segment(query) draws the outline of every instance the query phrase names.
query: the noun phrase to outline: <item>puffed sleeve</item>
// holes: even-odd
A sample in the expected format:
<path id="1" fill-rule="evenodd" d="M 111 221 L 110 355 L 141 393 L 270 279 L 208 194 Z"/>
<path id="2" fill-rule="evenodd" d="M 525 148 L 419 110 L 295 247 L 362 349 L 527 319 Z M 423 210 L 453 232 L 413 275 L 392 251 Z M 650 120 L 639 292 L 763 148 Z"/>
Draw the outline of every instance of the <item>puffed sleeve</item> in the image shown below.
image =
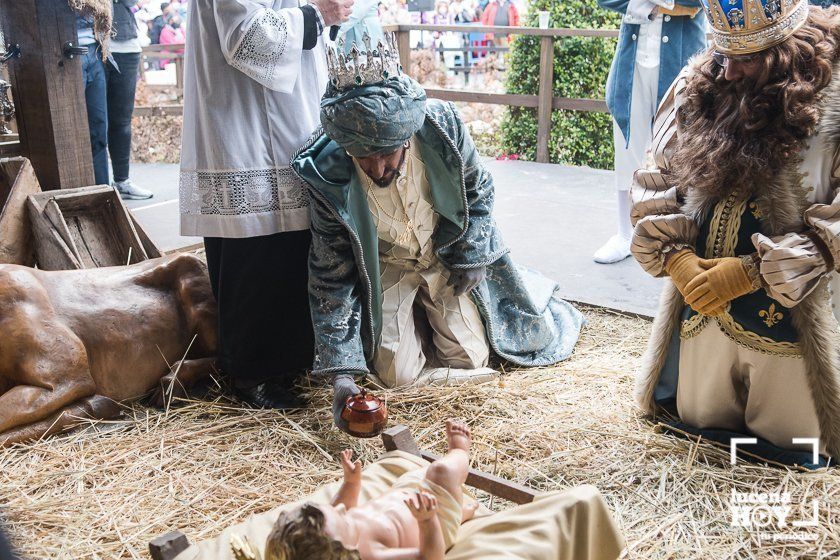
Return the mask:
<path id="1" fill-rule="evenodd" d="M 814 204 L 805 211 L 804 220 L 809 229 L 802 233 L 791 233 L 780 236 L 770 237 L 760 234 L 753 234 L 752 241 L 760 257 L 759 270 L 769 295 L 787 307 L 795 306 L 814 290 L 823 276 L 834 269 L 840 260 L 840 190 L 840 148 L 833 158 L 831 180 L 835 198 L 827 204 L 822 203 Z"/>
<path id="2" fill-rule="evenodd" d="M 834 198 L 829 204 L 813 204 L 805 213 L 805 222 L 819 237 L 831 252 L 835 262 L 840 263 L 840 147 L 835 154 L 832 166 L 832 183 Z"/>
<path id="3" fill-rule="evenodd" d="M 793 307 L 814 290 L 825 273 L 829 271 L 829 264 L 814 238 L 808 235 L 795 233 L 771 237 L 758 233 L 753 235 L 752 240 L 760 259 L 759 271 L 767 292 L 773 298 L 786 307 Z"/>
<path id="4" fill-rule="evenodd" d="M 214 15 L 222 52 L 228 64 L 269 89 L 283 93 L 291 93 L 294 89 L 300 69 L 304 38 L 304 15 L 300 8 L 272 9 L 272 1 L 258 0 L 214 0 Z"/>
<path id="5" fill-rule="evenodd" d="M 645 271 L 654 276 L 665 276 L 664 264 L 666 255 L 670 252 L 693 246 L 699 229 L 693 219 L 681 212 L 677 186 L 672 184 L 668 172 L 670 160 L 677 138 L 676 112 L 679 104 L 679 95 L 685 87 L 685 74 L 681 74 L 677 79 L 663 99 L 654 122 L 654 134 L 651 149 L 652 162 L 648 167 L 636 171 L 630 188 L 631 206 L 631 223 L 635 226 L 630 250 Z"/>

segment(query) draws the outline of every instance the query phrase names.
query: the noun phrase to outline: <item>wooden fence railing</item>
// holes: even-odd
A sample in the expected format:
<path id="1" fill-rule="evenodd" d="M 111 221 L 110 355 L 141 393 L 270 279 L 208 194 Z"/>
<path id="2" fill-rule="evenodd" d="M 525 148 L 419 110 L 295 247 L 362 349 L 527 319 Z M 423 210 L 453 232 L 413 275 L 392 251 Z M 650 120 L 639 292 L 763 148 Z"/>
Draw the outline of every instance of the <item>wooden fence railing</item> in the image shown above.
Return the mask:
<path id="1" fill-rule="evenodd" d="M 495 27 L 452 25 L 419 25 L 386 25 L 385 30 L 396 34 L 402 65 L 405 72 L 411 76 L 411 54 L 410 31 L 470 33 L 487 33 L 535 36 L 540 38 L 539 93 L 534 95 L 495 93 L 458 89 L 425 88 L 428 97 L 455 102 L 470 102 L 536 108 L 538 124 L 536 161 L 549 162 L 548 150 L 551 128 L 551 114 L 553 110 L 566 110 L 596 112 L 608 112 L 604 100 L 594 99 L 555 97 L 553 90 L 554 66 L 554 41 L 568 37 L 612 38 L 618 36 L 618 29 L 571 29 L 563 28 L 545 29 L 525 27 Z M 143 49 L 144 55 L 150 58 L 170 58 L 176 60 L 179 97 L 183 87 L 183 54 L 161 53 L 167 48 L 171 50 L 172 46 L 154 45 Z M 166 105 L 154 107 L 136 107 L 134 115 L 141 116 L 180 115 L 183 109 L 182 105 Z"/>
<path id="2" fill-rule="evenodd" d="M 428 97 L 455 102 L 471 102 L 537 108 L 538 125 L 536 161 L 541 162 L 548 162 L 552 110 L 568 110 L 598 112 L 608 112 L 604 100 L 555 97 L 553 90 L 554 66 L 554 41 L 567 37 L 584 37 L 601 38 L 618 37 L 618 29 L 572 29 L 562 28 L 546 29 L 526 27 L 495 27 L 452 25 L 447 26 L 418 24 L 386 26 L 384 30 L 396 33 L 402 65 L 405 72 L 411 76 L 410 50 L 410 32 L 414 31 L 503 34 L 535 36 L 540 38 L 539 93 L 534 95 L 503 94 L 464 90 L 425 88 Z"/>
<path id="3" fill-rule="evenodd" d="M 156 44 L 146 46 L 142 48 L 140 68 L 140 78 L 145 82 L 145 71 L 144 62 L 150 60 L 169 60 L 173 61 L 175 65 L 176 81 L 176 87 L 179 99 L 183 97 L 184 72 L 184 53 L 185 45 L 181 44 L 167 45 Z"/>

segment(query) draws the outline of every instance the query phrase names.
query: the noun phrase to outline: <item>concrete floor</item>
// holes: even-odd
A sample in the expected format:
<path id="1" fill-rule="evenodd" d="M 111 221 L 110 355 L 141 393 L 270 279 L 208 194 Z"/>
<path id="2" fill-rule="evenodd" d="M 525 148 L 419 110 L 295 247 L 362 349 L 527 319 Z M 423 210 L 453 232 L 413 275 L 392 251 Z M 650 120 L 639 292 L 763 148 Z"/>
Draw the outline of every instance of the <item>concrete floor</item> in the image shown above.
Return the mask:
<path id="1" fill-rule="evenodd" d="M 598 265 L 591 260 L 592 253 L 616 231 L 616 197 L 612 172 L 529 162 L 488 160 L 486 165 L 495 178 L 496 190 L 495 215 L 504 238 L 517 262 L 539 270 L 559 282 L 563 298 L 653 316 L 662 282 L 644 273 L 632 257 L 614 265 Z M 167 164 L 132 164 L 132 179 L 139 185 L 156 192 L 152 200 L 127 202 L 140 222 L 162 249 L 167 251 L 200 243 L 201 238 L 181 237 L 178 232 L 178 166 Z"/>

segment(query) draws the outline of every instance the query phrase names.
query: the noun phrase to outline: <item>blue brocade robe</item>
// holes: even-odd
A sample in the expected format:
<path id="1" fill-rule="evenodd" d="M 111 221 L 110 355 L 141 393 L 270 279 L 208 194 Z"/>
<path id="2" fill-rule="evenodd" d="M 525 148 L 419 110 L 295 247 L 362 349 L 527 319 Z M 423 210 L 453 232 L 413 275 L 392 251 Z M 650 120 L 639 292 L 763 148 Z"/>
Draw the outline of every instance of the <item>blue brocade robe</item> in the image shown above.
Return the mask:
<path id="1" fill-rule="evenodd" d="M 482 315 L 490 345 L 499 356 L 519 366 L 548 366 L 569 357 L 575 345 L 583 322 L 580 312 L 556 295 L 558 285 L 537 273 L 513 264 L 491 214 L 494 194 L 493 178 L 480 162 L 480 157 L 465 126 L 452 105 L 431 99 L 427 104 L 425 124 L 416 134 L 430 184 L 434 207 L 440 218 L 434 236 L 436 257 L 449 269 L 487 268 L 487 277 L 471 294 Z M 307 183 L 310 197 L 312 242 L 309 272 L 310 303 L 315 335 L 314 374 L 334 374 L 340 372 L 366 373 L 382 330 L 380 268 L 376 227 L 350 156 L 336 143 L 321 133 L 306 144 L 292 162 L 292 169 Z"/>

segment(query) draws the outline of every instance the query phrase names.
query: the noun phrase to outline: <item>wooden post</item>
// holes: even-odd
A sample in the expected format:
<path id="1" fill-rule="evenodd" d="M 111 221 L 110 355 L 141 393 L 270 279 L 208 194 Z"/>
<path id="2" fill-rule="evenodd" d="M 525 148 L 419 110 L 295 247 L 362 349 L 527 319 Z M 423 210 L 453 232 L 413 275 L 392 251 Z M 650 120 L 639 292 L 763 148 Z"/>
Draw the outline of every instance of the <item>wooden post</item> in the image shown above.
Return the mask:
<path id="1" fill-rule="evenodd" d="M 175 65 L 176 79 L 176 83 L 177 95 L 179 99 L 182 99 L 184 94 L 184 56 L 181 52 L 174 60 Z"/>
<path id="2" fill-rule="evenodd" d="M 537 153 L 537 162 L 549 163 L 549 143 L 551 131 L 551 117 L 553 98 L 553 77 L 554 49 L 553 38 L 545 35 L 541 40 L 538 116 Z"/>
<path id="3" fill-rule="evenodd" d="M 20 44 L 21 57 L 9 61 L 8 66 L 17 113 L 17 121 L 20 137 L 21 155 L 29 158 L 43 190 L 86 186 L 94 183 L 94 176 L 81 67 L 81 57 L 68 58 L 63 55 L 63 44 L 70 42 L 76 44 L 76 16 L 65 0 L 16 0 L 0 2 L 0 25 L 4 29 L 6 42 Z"/>
<path id="4" fill-rule="evenodd" d="M 401 29 L 396 32 L 397 40 L 397 46 L 399 51 L 400 61 L 404 73 L 410 76 L 411 74 L 411 54 L 410 35 L 410 31 L 399 28 Z"/>

